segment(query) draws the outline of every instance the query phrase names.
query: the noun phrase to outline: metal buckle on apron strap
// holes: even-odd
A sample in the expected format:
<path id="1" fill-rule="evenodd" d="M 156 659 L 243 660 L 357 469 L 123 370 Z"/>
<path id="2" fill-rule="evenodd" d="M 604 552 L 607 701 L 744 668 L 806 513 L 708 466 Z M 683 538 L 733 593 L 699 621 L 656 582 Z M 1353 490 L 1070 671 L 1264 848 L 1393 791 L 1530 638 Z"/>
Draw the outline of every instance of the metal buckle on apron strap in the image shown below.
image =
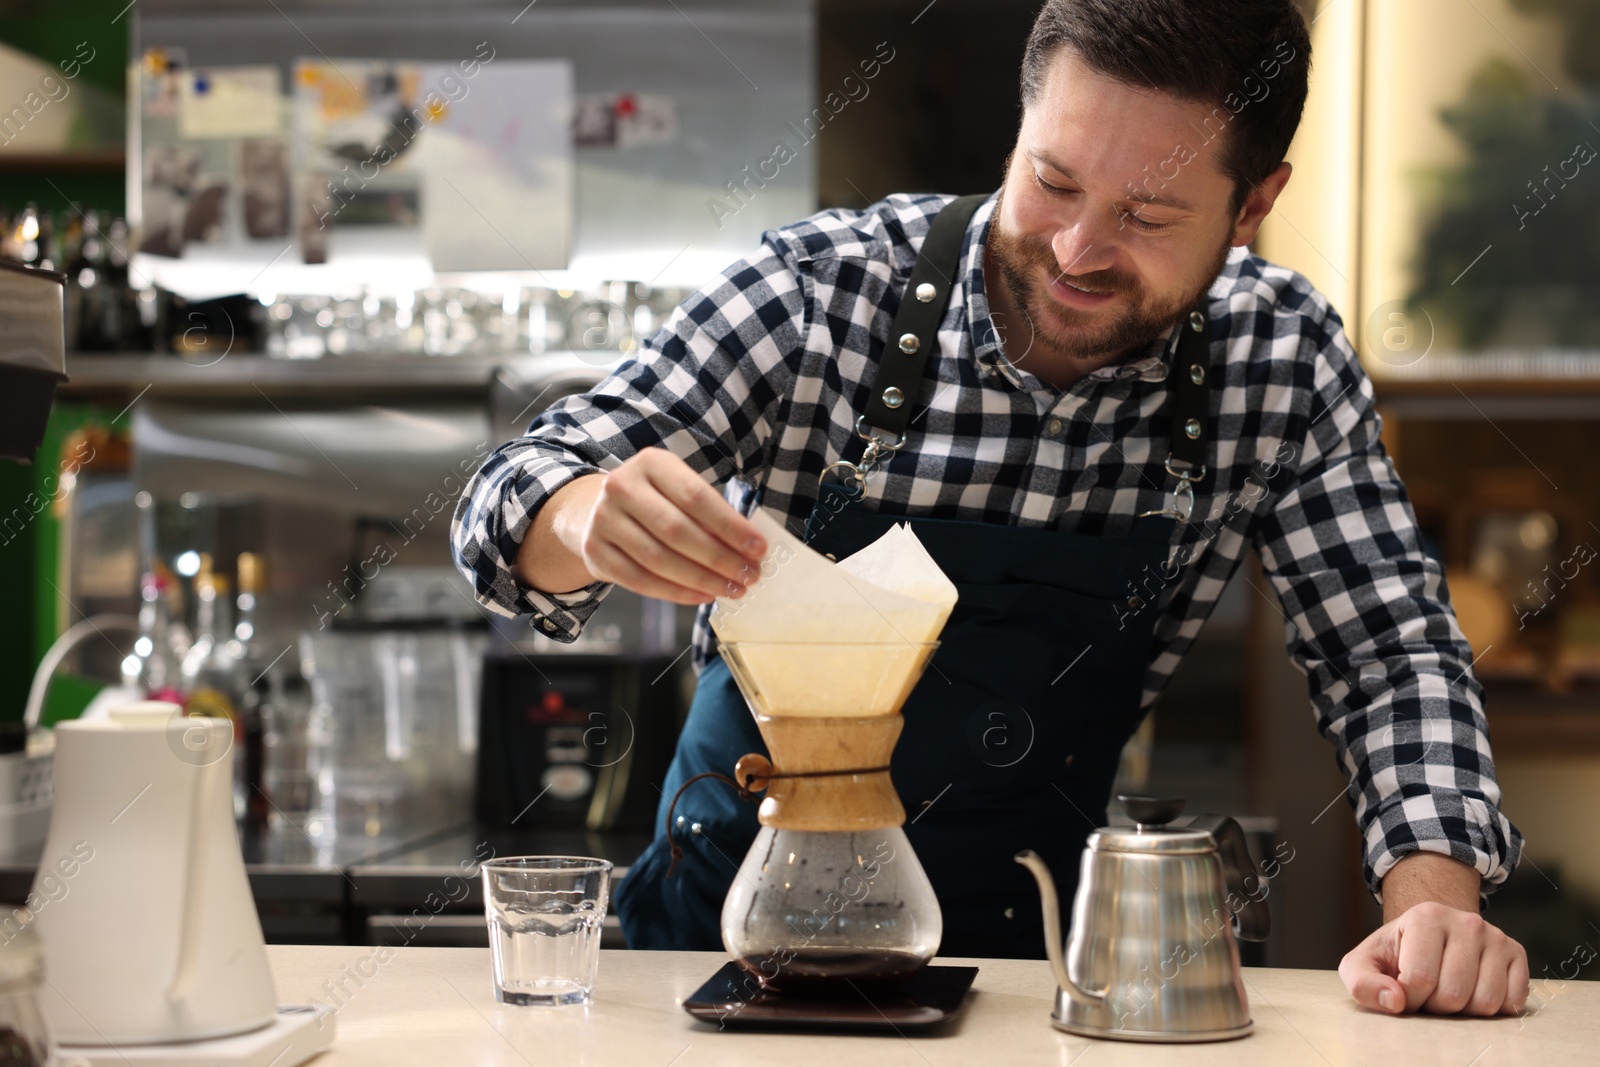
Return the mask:
<path id="1" fill-rule="evenodd" d="M 1138 517 L 1172 517 L 1185 524 L 1190 520 L 1195 504 L 1194 485 L 1206 476 L 1206 445 L 1204 437 L 1209 406 L 1209 345 L 1205 338 L 1207 320 L 1203 311 L 1196 309 L 1190 313 L 1186 329 L 1180 329 L 1174 367 L 1177 377 L 1177 391 L 1174 405 L 1172 446 L 1164 465 L 1167 472 L 1178 480 L 1178 486 L 1173 490 L 1173 507 L 1141 513 Z"/>
<path id="2" fill-rule="evenodd" d="M 828 481 L 830 473 L 836 470 L 848 471 L 841 483 L 850 496 L 859 496 L 864 492 L 866 479 L 874 466 L 886 456 L 894 453 L 907 442 L 907 434 L 902 432 L 895 443 L 891 444 L 876 433 L 868 433 L 865 429 L 865 414 L 856 419 L 855 430 L 856 436 L 868 443 L 861 460 L 854 463 L 844 460 L 837 461 L 825 467 L 819 478 L 819 485 Z"/>
<path id="3" fill-rule="evenodd" d="M 1166 471 L 1178 479 L 1179 483 L 1173 491 L 1173 507 L 1139 513 L 1138 518 L 1153 517 L 1173 517 L 1181 523 L 1187 523 L 1192 515 L 1195 501 L 1194 484 L 1204 478 L 1207 472 L 1206 466 L 1202 464 L 1198 469 L 1174 470 L 1173 459 L 1169 456 L 1165 464 Z"/>

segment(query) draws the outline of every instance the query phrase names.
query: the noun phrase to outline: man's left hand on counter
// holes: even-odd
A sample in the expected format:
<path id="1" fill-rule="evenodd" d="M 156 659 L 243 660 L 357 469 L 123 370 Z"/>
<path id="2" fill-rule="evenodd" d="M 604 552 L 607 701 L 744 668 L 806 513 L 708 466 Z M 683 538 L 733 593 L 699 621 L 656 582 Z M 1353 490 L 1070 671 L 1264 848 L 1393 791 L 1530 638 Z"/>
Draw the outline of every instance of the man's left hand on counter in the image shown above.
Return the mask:
<path id="1" fill-rule="evenodd" d="M 1361 1006 L 1391 1014 L 1414 1012 L 1484 1016 L 1520 1013 L 1529 996 L 1529 969 L 1524 947 L 1479 915 L 1480 876 L 1471 867 L 1438 853 L 1418 851 L 1404 857 L 1383 877 L 1384 924 L 1345 956 L 1338 970 L 1347 990 Z"/>

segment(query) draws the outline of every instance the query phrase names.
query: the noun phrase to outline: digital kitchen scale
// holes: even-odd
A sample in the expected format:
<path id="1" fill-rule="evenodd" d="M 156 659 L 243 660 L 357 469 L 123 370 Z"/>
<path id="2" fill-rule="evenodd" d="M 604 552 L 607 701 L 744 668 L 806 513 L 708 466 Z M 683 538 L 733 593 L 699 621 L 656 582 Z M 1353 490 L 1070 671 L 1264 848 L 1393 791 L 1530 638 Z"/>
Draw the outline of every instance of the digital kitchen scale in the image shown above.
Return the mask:
<path id="1" fill-rule="evenodd" d="M 730 960 L 682 1004 L 685 1011 L 701 1021 L 716 1024 L 719 1029 L 761 1029 L 799 1031 L 865 1032 L 899 1034 L 928 1029 L 956 1017 L 964 1006 L 968 992 L 978 972 L 978 967 L 936 965 L 925 968 L 892 993 L 824 998 L 783 995 L 752 988 L 749 976 Z"/>

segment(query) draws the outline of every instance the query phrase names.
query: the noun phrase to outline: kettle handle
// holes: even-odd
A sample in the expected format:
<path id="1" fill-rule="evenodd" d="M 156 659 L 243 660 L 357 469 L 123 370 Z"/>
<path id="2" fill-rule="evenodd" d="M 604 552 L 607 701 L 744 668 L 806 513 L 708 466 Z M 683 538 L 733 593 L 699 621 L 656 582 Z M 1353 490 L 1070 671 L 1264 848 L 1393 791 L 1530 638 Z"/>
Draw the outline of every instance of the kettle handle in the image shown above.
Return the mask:
<path id="1" fill-rule="evenodd" d="M 1266 904 L 1265 881 L 1250 853 L 1242 827 L 1232 817 L 1221 815 L 1197 815 L 1190 820 L 1188 828 L 1208 831 L 1216 842 L 1230 899 L 1235 894 L 1246 901 L 1238 910 L 1230 908 L 1236 937 L 1241 940 L 1255 942 L 1266 941 L 1270 933 L 1270 913 Z M 1260 896 L 1251 895 L 1260 890 Z"/>

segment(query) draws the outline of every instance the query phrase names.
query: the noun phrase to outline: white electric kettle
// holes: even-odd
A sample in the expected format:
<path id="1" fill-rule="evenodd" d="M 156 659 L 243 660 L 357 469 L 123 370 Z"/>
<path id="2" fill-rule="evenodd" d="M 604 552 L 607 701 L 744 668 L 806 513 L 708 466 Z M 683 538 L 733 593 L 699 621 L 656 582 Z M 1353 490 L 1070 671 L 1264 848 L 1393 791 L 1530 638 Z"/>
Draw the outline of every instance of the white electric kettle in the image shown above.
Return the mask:
<path id="1" fill-rule="evenodd" d="M 43 941 L 47 982 L 40 999 L 57 1040 L 71 1045 L 118 1045 L 193 1040 L 243 1033 L 274 1021 L 276 996 L 264 949 L 264 940 L 236 836 L 231 800 L 232 724 L 226 719 L 186 718 L 176 704 L 144 701 L 113 709 L 108 720 L 64 722 L 56 727 L 54 804 L 49 833 L 34 884 L 35 926 Z"/>

